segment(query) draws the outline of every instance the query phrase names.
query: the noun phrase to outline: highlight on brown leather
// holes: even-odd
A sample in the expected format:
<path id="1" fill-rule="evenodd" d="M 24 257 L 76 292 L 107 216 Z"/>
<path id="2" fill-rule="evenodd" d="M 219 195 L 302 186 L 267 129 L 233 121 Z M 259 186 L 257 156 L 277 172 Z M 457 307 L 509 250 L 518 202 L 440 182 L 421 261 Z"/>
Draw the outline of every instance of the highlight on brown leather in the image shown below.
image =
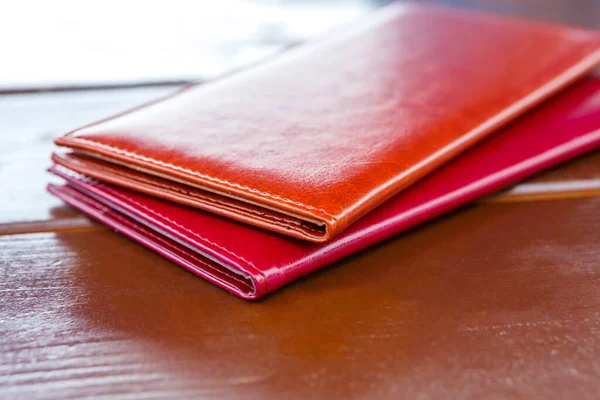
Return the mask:
<path id="1" fill-rule="evenodd" d="M 173 94 L 78 128 L 54 141 L 75 153 L 60 162 L 72 169 L 106 181 L 194 207 L 278 233 L 313 242 L 328 242 L 374 209 L 595 69 L 600 61 L 600 35 L 592 31 L 439 7 L 399 3 L 384 8 L 336 35 L 291 50 L 273 60 L 202 85 L 191 85 Z"/>
<path id="2" fill-rule="evenodd" d="M 62 154 L 52 153 L 52 160 L 56 163 L 76 172 L 110 183 L 186 205 L 244 222 L 259 227 L 268 225 L 268 229 L 294 237 L 315 242 L 324 242 L 328 237 L 328 230 L 325 222 L 303 218 L 301 216 L 285 213 L 250 202 L 238 197 L 229 196 L 194 185 L 167 179 L 135 169 L 122 166 L 115 160 L 109 162 L 88 153 L 79 151 Z"/>

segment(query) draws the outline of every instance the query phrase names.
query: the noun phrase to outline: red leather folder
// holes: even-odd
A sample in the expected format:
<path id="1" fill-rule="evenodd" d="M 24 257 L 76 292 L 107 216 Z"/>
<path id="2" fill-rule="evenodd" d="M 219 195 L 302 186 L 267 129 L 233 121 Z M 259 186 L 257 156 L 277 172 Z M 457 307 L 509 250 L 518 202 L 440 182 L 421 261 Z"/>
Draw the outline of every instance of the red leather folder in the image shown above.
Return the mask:
<path id="1" fill-rule="evenodd" d="M 475 199 L 498 190 L 524 178 L 600 146 L 600 78 L 586 78 L 509 125 L 408 189 L 400 193 L 358 220 L 341 234 L 327 243 L 313 243 L 288 237 L 200 210 L 122 188 L 77 173 L 56 164 L 50 170 L 68 181 L 64 186 L 50 185 L 48 189 L 67 203 L 211 282 L 242 298 L 256 299 L 294 280 Z M 365 271 L 366 280 L 370 271 Z"/>
<path id="2" fill-rule="evenodd" d="M 92 177 L 286 235 L 314 242 L 327 242 L 355 223 L 358 219 L 537 104 L 588 73 L 600 62 L 600 39 L 597 32 L 435 6 L 398 2 L 374 12 L 371 16 L 314 43 L 308 43 L 260 65 L 202 85 L 192 85 L 169 96 L 70 132 L 57 139 L 57 144 L 69 148 L 73 153 L 54 157 L 55 162 Z"/>

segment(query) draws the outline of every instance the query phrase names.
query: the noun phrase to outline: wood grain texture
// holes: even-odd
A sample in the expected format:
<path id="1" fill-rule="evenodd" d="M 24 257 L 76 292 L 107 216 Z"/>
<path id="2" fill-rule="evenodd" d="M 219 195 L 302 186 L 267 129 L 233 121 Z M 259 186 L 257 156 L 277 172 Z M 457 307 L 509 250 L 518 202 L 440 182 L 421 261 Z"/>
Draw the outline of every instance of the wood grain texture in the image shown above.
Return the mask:
<path id="1" fill-rule="evenodd" d="M 414 230 L 302 280 L 257 303 L 248 303 L 229 295 L 111 231 L 17 235 L 0 238 L 0 294 L 0 384 L 3 398 L 239 398 L 254 399 L 308 398 L 385 399 L 414 398 L 561 398 L 594 399 L 600 397 L 600 247 L 600 197 L 562 201 L 474 206 Z"/>
<path id="2" fill-rule="evenodd" d="M 576 180 L 579 181 L 596 181 L 600 179 L 600 149 L 589 154 L 578 158 L 570 162 L 540 174 L 535 177 L 523 182 L 529 184 L 567 182 Z"/>
<path id="3" fill-rule="evenodd" d="M 43 230 L 48 221 L 79 218 L 79 214 L 64 206 L 60 201 L 46 193 L 45 186 L 52 179 L 45 169 L 51 164 L 50 155 L 53 148 L 53 139 L 66 131 L 170 92 L 174 87 L 164 87 L 94 92 L 48 93 L 0 96 L 0 153 L 0 185 L 6 189 L 0 199 L 0 232 L 18 232 Z M 50 226 L 62 226 L 67 223 L 64 221 Z M 11 224 L 19 225 L 12 228 Z M 22 223 L 28 224 L 25 228 Z"/>
<path id="4" fill-rule="evenodd" d="M 0 399 L 112 398 L 230 398 L 269 399 L 302 398 L 393 399 L 600 398 L 600 196 L 575 199 L 474 205 L 432 222 L 314 274 L 255 304 L 238 300 L 129 240 L 82 217 L 45 193 L 44 187 L 50 178 L 45 172 L 53 138 L 66 130 L 163 93 L 161 88 L 0 96 L 0 182 L 5 189 L 0 200 L 0 254 Z M 593 0 L 446 0 L 437 2 L 600 28 L 600 4 Z M 539 194 L 556 187 L 600 180 L 600 153 L 595 153 L 516 186 L 512 191 L 528 188 Z"/>
<path id="5" fill-rule="evenodd" d="M 9 133 L 0 136 L 2 155 L 0 159 L 0 181 L 4 187 L 10 188 L 0 199 L 0 234 L 51 231 L 66 229 L 77 228 L 85 224 L 80 214 L 63 205 L 60 201 L 46 193 L 45 184 L 56 180 L 44 171 L 50 164 L 49 155 L 54 147 L 52 140 L 67 130 L 167 93 L 174 89 L 170 87 L 137 89 L 63 93 L 46 93 L 0 96 L 0 119 L 4 131 Z M 600 151 L 582 158 L 524 182 L 527 186 L 523 189 L 518 184 L 514 189 L 485 201 L 527 201 L 541 199 L 597 195 L 600 182 Z M 587 189 L 571 185 L 573 181 L 582 182 Z M 521 188 L 529 197 L 523 196 Z"/>
<path id="6" fill-rule="evenodd" d="M 480 200 L 480 202 L 504 202 L 527 201 L 538 201 L 567 198 L 596 196 L 600 195 L 600 152 L 598 150 L 583 156 L 526 180 L 498 193 Z"/>

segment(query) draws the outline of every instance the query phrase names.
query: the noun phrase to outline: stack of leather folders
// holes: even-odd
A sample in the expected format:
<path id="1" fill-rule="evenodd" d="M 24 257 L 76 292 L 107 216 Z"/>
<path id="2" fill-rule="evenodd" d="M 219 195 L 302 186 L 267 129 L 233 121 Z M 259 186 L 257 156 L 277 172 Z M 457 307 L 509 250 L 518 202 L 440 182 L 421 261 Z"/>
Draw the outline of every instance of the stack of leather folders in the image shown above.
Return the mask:
<path id="1" fill-rule="evenodd" d="M 254 300 L 292 281 L 437 216 L 600 146 L 600 80 L 591 74 L 600 61 L 600 35 L 594 31 L 427 5 L 393 4 L 377 10 L 359 22 L 252 67 L 207 83 L 190 85 L 167 96 L 69 132 L 55 140 L 62 148 L 54 154 L 51 172 L 65 179 L 65 185 L 50 185 L 47 189 L 70 205 L 203 278 L 240 297 Z"/>

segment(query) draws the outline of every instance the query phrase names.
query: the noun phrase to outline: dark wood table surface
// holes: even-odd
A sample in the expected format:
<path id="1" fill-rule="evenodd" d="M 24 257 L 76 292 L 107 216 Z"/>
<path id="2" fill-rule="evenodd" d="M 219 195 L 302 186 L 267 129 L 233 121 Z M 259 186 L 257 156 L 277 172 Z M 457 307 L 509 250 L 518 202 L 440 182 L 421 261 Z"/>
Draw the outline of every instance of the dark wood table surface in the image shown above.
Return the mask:
<path id="1" fill-rule="evenodd" d="M 249 398 L 253 399 L 320 398 L 368 399 L 537 398 L 600 399 L 600 152 L 594 153 L 410 231 L 301 280 L 258 302 L 250 303 L 238 299 L 65 206 L 45 192 L 52 139 L 67 129 L 173 90 L 173 86 L 114 90 L 0 95 L 0 394 L 0 398 Z M 448 3 L 600 28 L 600 2 L 592 0 L 447 0 Z"/>

